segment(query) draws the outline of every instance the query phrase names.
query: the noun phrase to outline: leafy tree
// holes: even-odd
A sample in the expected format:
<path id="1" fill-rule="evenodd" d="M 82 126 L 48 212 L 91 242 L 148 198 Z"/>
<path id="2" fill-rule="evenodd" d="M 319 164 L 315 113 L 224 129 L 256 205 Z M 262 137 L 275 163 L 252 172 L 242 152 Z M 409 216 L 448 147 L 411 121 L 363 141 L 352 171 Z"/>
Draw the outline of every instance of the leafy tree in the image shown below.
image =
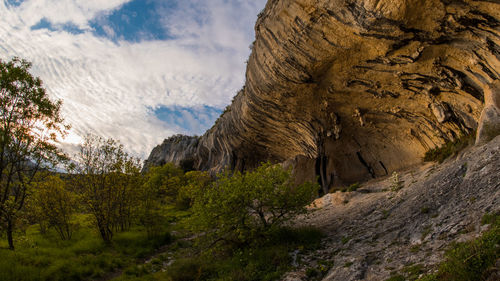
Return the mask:
<path id="1" fill-rule="evenodd" d="M 280 228 L 283 224 L 294 216 L 306 211 L 305 207 L 314 197 L 317 193 L 318 188 L 317 184 L 307 183 L 296 186 L 293 182 L 290 171 L 284 169 L 279 165 L 273 165 L 266 163 L 255 170 L 244 174 L 237 172 L 231 176 L 228 172 L 220 175 L 216 182 L 195 196 L 193 208 L 193 224 L 195 229 L 204 231 L 212 246 L 221 241 L 239 246 L 246 245 L 265 240 L 275 231 Z"/>
<path id="2" fill-rule="evenodd" d="M 58 136 L 64 135 L 69 126 L 63 125 L 63 120 L 60 116 L 61 101 L 54 102 L 49 99 L 42 85 L 42 81 L 28 72 L 32 64 L 24 60 L 15 58 L 8 62 L 0 61 L 0 224 L 6 230 L 9 248 L 14 250 L 13 234 L 20 212 L 24 206 L 30 185 L 39 171 L 48 169 L 53 167 L 65 158 L 56 145 Z"/>
<path id="3" fill-rule="evenodd" d="M 103 240 L 107 243 L 111 243 L 113 236 L 114 230 L 126 228 L 130 223 L 131 217 L 131 209 L 134 203 L 136 185 L 134 183 L 139 175 L 139 161 L 131 157 L 123 150 L 123 146 L 113 139 L 104 139 L 100 137 L 89 135 L 85 139 L 77 156 L 76 161 L 70 169 L 75 172 L 74 181 L 83 203 L 89 213 L 93 215 L 94 223 L 98 230 Z"/>
<path id="4" fill-rule="evenodd" d="M 213 180 L 207 172 L 197 171 L 190 171 L 184 174 L 184 185 L 181 186 L 178 192 L 176 200 L 176 206 L 180 209 L 188 209 L 192 206 L 194 199 L 198 193 L 203 192 L 211 184 Z"/>
<path id="5" fill-rule="evenodd" d="M 130 158 L 123 164 L 122 173 L 114 173 L 114 181 L 111 183 L 115 186 L 117 193 L 117 204 L 116 217 L 114 223 L 115 230 L 124 231 L 129 229 L 135 216 L 134 213 L 137 203 L 138 195 L 143 182 L 143 177 L 140 172 L 140 165 L 138 160 Z"/>
<path id="6" fill-rule="evenodd" d="M 54 228 L 62 240 L 70 240 L 74 230 L 74 225 L 70 222 L 77 205 L 75 195 L 66 188 L 66 183 L 57 175 L 51 175 L 34 183 L 34 187 L 33 194 L 28 202 L 30 213 L 35 216 L 39 223 L 47 225 Z"/>
<path id="7" fill-rule="evenodd" d="M 153 236 L 156 235 L 163 220 L 162 210 L 162 206 L 168 203 L 170 204 L 175 203 L 180 189 L 184 184 L 184 175 L 183 170 L 170 163 L 168 163 L 160 167 L 152 167 L 145 176 L 146 180 L 140 192 L 139 199 L 139 207 L 137 211 L 140 223 L 145 227 L 149 236 Z"/>

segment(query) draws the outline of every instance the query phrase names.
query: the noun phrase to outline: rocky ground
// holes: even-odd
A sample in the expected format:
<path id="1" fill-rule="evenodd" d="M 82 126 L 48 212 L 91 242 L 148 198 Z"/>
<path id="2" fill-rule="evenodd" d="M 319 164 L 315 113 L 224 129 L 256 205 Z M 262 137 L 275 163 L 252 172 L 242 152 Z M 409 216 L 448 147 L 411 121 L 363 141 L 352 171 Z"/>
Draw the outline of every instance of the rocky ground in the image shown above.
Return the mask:
<path id="1" fill-rule="evenodd" d="M 468 240 L 480 235 L 488 227 L 480 224 L 481 217 L 487 212 L 500 212 L 500 135 L 486 145 L 470 148 L 453 158 L 447 160 L 441 164 L 427 164 L 399 173 L 399 187 L 392 176 L 363 183 L 359 189 L 353 192 L 331 193 L 316 201 L 316 206 L 311 214 L 300 219 L 298 224 L 316 226 L 323 230 L 327 236 L 322 243 L 322 247 L 314 252 L 303 255 L 299 252 L 294 253 L 296 270 L 287 274 L 283 280 L 309 280 L 323 276 L 323 280 L 385 280 L 394 274 L 412 275 L 416 277 L 423 272 L 433 271 L 433 266 L 441 261 L 445 250 L 452 241 Z"/>

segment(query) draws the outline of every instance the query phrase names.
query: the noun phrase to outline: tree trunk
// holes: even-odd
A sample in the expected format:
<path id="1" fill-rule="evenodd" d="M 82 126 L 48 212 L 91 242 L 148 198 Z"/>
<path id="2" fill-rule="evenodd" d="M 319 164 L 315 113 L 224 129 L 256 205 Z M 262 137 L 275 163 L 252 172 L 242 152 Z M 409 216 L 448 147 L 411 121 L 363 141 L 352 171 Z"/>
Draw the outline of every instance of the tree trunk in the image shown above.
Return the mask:
<path id="1" fill-rule="evenodd" d="M 10 250 L 14 250 L 13 235 L 13 224 L 11 219 L 8 219 L 7 228 L 6 233 L 7 231 L 7 237 L 9 248 Z"/>
<path id="2" fill-rule="evenodd" d="M 104 226 L 99 226 L 99 231 L 103 240 L 105 244 L 111 244 L 112 236 L 112 232 L 108 227 Z"/>

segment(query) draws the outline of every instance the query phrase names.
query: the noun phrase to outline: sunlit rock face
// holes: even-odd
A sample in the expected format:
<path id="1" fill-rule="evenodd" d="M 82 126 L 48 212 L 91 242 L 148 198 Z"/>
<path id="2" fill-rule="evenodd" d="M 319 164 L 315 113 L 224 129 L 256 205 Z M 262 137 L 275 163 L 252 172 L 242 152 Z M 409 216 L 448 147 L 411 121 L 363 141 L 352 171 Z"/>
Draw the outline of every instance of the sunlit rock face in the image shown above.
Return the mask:
<path id="1" fill-rule="evenodd" d="M 230 107 L 196 144 L 195 168 L 216 172 L 226 167 L 238 170 L 251 169 L 263 161 L 285 162 L 294 166 L 300 180 L 319 178 L 325 190 L 334 186 L 347 184 L 389 174 L 393 171 L 419 163 L 426 151 L 464 134 L 473 133 L 477 128 L 484 102 L 484 89 L 499 79 L 500 65 L 500 5 L 498 1 L 410 0 L 270 0 L 259 17 L 255 26 L 256 38 L 248 63 L 245 87 L 238 93 Z"/>

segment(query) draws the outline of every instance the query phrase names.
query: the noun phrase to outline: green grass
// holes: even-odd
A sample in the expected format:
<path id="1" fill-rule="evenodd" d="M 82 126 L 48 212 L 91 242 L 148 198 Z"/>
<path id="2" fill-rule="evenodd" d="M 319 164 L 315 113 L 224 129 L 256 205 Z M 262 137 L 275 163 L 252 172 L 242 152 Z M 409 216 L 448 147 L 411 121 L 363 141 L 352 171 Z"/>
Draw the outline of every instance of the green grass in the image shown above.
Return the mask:
<path id="1" fill-rule="evenodd" d="M 354 183 L 352 184 L 348 187 L 345 187 L 339 190 L 342 192 L 353 192 L 360 188 L 362 186 L 358 183 Z"/>
<path id="2" fill-rule="evenodd" d="M 384 281 L 404 281 L 406 280 L 404 276 L 400 275 L 394 275 L 389 278 Z"/>
<path id="3" fill-rule="evenodd" d="M 428 275 L 418 280 L 423 281 L 475 281 L 486 280 L 491 273 L 496 262 L 500 257 L 500 214 L 486 214 L 481 222 L 491 224 L 490 229 L 480 237 L 473 240 L 461 243 L 455 243 L 450 246 L 445 255 L 445 260 L 439 266 L 438 273 Z"/>
<path id="4" fill-rule="evenodd" d="M 425 272 L 424 269 L 423 265 L 419 264 L 413 264 L 415 265 L 410 265 L 403 268 L 403 272 L 405 273 L 406 277 L 406 279 L 411 281 L 413 280 L 417 280 L 420 275 L 421 274 Z"/>
<path id="5" fill-rule="evenodd" d="M 424 161 L 428 162 L 435 161 L 442 163 L 446 159 L 451 156 L 455 155 L 464 149 L 468 146 L 474 143 L 475 133 L 470 133 L 472 134 L 462 136 L 454 141 L 448 141 L 442 147 L 432 149 L 426 152 L 424 156 Z"/>
<path id="6" fill-rule="evenodd" d="M 39 233 L 38 226 L 34 225 L 28 228 L 25 236 L 17 235 L 15 251 L 8 250 L 5 239 L 0 240 L 0 280 L 24 281 L 33 280 L 88 280 L 100 278 L 106 274 L 133 263 L 139 258 L 143 258 L 160 246 L 171 241 L 171 237 L 165 230 L 161 236 L 153 238 L 148 238 L 145 231 L 138 227 L 126 232 L 116 234 L 113 240 L 113 244 L 109 246 L 105 245 L 97 234 L 87 226 L 83 226 L 78 229 L 70 241 L 61 241 L 53 230 L 44 235 Z"/>

